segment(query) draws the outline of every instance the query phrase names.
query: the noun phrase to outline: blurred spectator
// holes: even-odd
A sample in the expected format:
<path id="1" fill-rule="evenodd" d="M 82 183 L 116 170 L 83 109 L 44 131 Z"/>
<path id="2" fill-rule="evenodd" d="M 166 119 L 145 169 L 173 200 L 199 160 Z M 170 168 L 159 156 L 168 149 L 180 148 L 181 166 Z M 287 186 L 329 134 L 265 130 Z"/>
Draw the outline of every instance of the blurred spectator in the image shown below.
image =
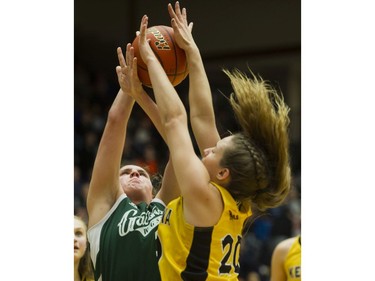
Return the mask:
<path id="1" fill-rule="evenodd" d="M 87 238 L 87 225 L 85 221 L 79 216 L 74 216 L 74 281 L 93 281 L 94 279 L 93 271 L 91 263 L 90 254 Z"/>

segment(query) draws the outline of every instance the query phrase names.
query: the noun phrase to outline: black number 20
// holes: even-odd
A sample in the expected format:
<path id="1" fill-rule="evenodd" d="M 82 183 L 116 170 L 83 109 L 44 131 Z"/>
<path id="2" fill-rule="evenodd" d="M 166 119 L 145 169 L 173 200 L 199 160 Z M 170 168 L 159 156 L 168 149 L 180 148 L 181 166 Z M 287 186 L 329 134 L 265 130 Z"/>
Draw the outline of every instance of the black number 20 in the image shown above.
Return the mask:
<path id="1" fill-rule="evenodd" d="M 226 274 L 230 273 L 232 267 L 234 268 L 234 272 L 239 273 L 240 268 L 238 260 L 239 258 L 238 254 L 239 248 L 241 241 L 241 236 L 237 236 L 237 240 L 234 246 L 233 247 L 234 240 L 231 235 L 227 235 L 222 241 L 222 248 L 224 255 L 223 259 L 221 261 L 221 265 L 219 269 L 219 273 L 222 274 Z M 232 255 L 232 261 L 229 260 Z"/>

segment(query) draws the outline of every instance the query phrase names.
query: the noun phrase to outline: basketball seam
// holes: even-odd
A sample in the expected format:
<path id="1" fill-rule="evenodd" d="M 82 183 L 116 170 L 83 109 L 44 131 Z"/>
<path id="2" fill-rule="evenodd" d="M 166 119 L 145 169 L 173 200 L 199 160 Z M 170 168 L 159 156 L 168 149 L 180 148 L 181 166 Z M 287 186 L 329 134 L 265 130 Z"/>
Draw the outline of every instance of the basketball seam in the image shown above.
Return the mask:
<path id="1" fill-rule="evenodd" d="M 175 70 L 176 70 L 178 69 L 178 62 L 176 48 L 176 44 L 174 40 L 173 36 L 171 36 L 171 35 L 167 29 L 162 26 L 160 26 L 168 35 L 173 45 L 174 56 L 175 60 Z M 177 75 L 176 71 L 174 73 L 173 81 L 172 79 L 171 83 L 173 84 L 176 79 Z"/>

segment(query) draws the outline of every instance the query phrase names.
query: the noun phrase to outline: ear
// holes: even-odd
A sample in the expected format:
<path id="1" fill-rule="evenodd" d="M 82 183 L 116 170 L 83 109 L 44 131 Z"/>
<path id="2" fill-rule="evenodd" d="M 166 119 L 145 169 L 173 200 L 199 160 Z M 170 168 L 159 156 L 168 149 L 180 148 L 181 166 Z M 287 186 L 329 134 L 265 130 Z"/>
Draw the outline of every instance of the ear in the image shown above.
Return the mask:
<path id="1" fill-rule="evenodd" d="M 228 168 L 221 168 L 217 174 L 216 176 L 218 180 L 223 181 L 227 180 L 228 178 L 229 180 L 230 172 Z"/>

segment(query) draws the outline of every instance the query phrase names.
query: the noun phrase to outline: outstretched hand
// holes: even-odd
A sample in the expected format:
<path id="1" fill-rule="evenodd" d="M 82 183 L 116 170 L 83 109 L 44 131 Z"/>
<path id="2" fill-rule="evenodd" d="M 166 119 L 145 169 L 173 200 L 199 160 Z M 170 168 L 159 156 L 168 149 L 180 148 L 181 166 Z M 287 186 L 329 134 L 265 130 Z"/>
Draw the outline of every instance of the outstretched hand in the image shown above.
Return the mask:
<path id="1" fill-rule="evenodd" d="M 118 81 L 123 92 L 128 94 L 131 96 L 135 97 L 135 95 L 143 93 L 143 88 L 141 83 L 138 77 L 137 68 L 137 59 L 134 55 L 134 49 L 129 42 L 126 47 L 126 60 L 120 47 L 117 48 L 117 53 L 120 66 L 116 66 L 116 72 L 118 77 Z"/>
<path id="2" fill-rule="evenodd" d="M 168 7 L 168 11 L 171 18 L 171 23 L 172 27 L 174 30 L 174 36 L 177 43 L 179 47 L 187 51 L 188 49 L 194 42 L 192 35 L 193 22 L 189 23 L 188 25 L 186 8 L 182 8 L 182 12 L 178 0 L 175 4 L 175 10 L 169 2 Z"/>
<path id="3" fill-rule="evenodd" d="M 147 66 L 149 62 L 149 61 L 155 59 L 156 59 L 154 52 L 153 52 L 149 43 L 149 39 L 147 39 L 148 18 L 145 14 L 142 18 L 140 26 L 140 31 L 136 33 L 139 38 L 139 49 L 142 59 Z"/>

